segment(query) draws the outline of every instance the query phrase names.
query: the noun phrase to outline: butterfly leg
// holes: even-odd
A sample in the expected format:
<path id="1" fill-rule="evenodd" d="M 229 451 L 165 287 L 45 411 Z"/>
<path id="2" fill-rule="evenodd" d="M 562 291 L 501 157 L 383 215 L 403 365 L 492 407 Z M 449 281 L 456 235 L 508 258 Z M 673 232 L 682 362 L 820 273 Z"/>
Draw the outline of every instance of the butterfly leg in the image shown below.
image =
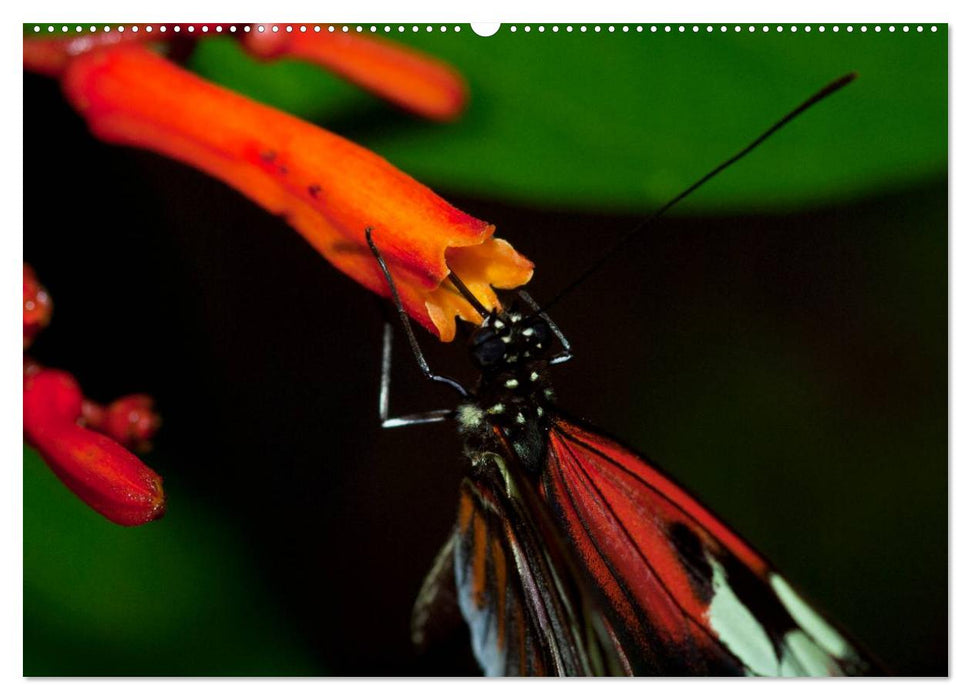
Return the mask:
<path id="1" fill-rule="evenodd" d="M 379 416 L 383 428 L 389 428 L 440 422 L 449 419 L 455 412 L 451 409 L 440 409 L 427 412 L 396 417 L 390 417 L 390 382 L 393 327 L 389 321 L 384 324 L 380 390 L 379 395 Z"/>
<path id="2" fill-rule="evenodd" d="M 573 356 L 571 346 L 568 340 L 553 320 L 540 307 L 527 292 L 520 290 L 518 294 L 522 300 L 534 310 L 549 326 L 555 336 L 562 346 L 562 351 L 549 360 L 550 365 L 560 364 L 569 361 Z"/>
<path id="3" fill-rule="evenodd" d="M 424 377 L 429 380 L 445 384 L 460 394 L 464 398 L 470 394 L 460 382 L 448 377 L 432 373 L 428 364 L 419 346 L 409 319 L 403 307 L 395 284 L 388 267 L 373 240 L 371 228 L 364 229 L 366 240 L 382 271 L 389 285 L 394 305 L 403 326 L 413 353 Z M 434 411 L 395 418 L 389 417 L 391 349 L 393 332 L 391 324 L 386 323 L 384 330 L 381 385 L 379 400 L 379 412 L 383 427 L 394 427 L 444 421 L 454 412 L 450 409 L 441 409 Z"/>

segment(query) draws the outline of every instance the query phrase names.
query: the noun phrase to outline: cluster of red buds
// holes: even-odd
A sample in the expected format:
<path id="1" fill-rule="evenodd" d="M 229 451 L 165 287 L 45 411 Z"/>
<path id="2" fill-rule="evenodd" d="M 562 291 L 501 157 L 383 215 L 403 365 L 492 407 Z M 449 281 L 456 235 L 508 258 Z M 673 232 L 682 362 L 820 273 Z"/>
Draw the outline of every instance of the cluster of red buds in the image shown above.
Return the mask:
<path id="1" fill-rule="evenodd" d="M 458 274 L 475 297 L 491 308 L 500 306 L 495 290 L 519 287 L 530 279 L 534 265 L 505 241 L 493 236 L 495 227 L 459 210 L 378 155 L 331 132 L 209 82 L 181 67 L 166 54 L 176 36 L 193 43 L 207 35 L 204 25 L 169 25 L 164 33 L 145 26 L 139 31 L 92 33 L 54 38 L 24 38 L 23 59 L 25 69 L 57 79 L 67 100 L 84 117 L 92 134 L 105 142 L 150 150 L 187 164 L 225 182 L 267 210 L 282 217 L 339 270 L 374 292 L 390 297 L 390 287 L 369 250 L 364 231 L 370 228 L 393 275 L 405 310 L 443 342 L 454 339 L 457 317 L 476 322 L 479 314 L 447 280 L 450 272 Z M 140 524 L 159 517 L 165 508 L 160 478 L 128 450 L 143 450 L 159 425 L 149 396 L 127 396 L 104 407 L 85 399 L 75 379 L 66 372 L 43 368 L 24 357 L 24 430 L 27 441 L 38 449 L 55 473 L 83 500 L 108 519 L 124 525 Z M 457 118 L 466 104 L 468 91 L 459 73 L 431 56 L 385 41 L 337 32 L 260 33 L 261 26 L 239 25 L 238 39 L 243 49 L 262 60 L 297 59 L 314 63 L 415 114 L 441 122 Z M 50 319 L 50 299 L 24 265 L 24 349 Z"/>
<path id="2" fill-rule="evenodd" d="M 166 509 L 161 477 L 139 459 L 131 450 L 146 451 L 160 423 L 150 396 L 140 394 L 124 396 L 104 407 L 85 398 L 76 379 L 69 372 L 44 367 L 24 354 L 23 411 L 24 436 L 28 443 L 37 449 L 54 473 L 83 501 L 106 518 L 121 525 L 139 525 L 161 517 Z M 24 350 L 28 349 L 39 331 L 50 323 L 52 303 L 48 293 L 39 283 L 31 267 L 24 263 Z"/>

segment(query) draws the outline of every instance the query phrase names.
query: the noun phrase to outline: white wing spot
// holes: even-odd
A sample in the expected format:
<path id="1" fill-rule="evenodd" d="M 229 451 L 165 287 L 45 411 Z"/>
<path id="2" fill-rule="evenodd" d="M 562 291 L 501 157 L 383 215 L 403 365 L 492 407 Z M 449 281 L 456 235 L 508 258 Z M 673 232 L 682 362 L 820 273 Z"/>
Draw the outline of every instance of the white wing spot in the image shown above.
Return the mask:
<path id="1" fill-rule="evenodd" d="M 754 673 L 760 675 L 776 676 L 779 672 L 778 661 L 772 644 L 765 630 L 751 612 L 737 597 L 728 582 L 725 570 L 717 559 L 705 553 L 713 572 L 712 582 L 713 594 L 707 613 L 710 625 L 722 642 Z"/>
<path id="2" fill-rule="evenodd" d="M 769 578 L 771 586 L 778 596 L 780 600 L 796 622 L 826 652 L 838 658 L 847 658 L 851 653 L 851 648 L 844 638 L 805 603 L 784 579 L 777 574 L 771 574 Z"/>
<path id="3" fill-rule="evenodd" d="M 785 647 L 780 670 L 780 675 L 787 676 L 816 676 L 843 675 L 838 667 L 826 653 L 801 630 L 792 630 L 785 635 L 784 640 Z"/>
<path id="4" fill-rule="evenodd" d="M 521 333 L 524 337 L 528 337 L 533 335 L 534 331 L 534 329 L 530 328 L 525 328 Z"/>
<path id="5" fill-rule="evenodd" d="M 536 381 L 539 377 L 538 373 L 534 371 L 529 375 L 529 380 L 532 381 Z"/>
<path id="6" fill-rule="evenodd" d="M 520 424 L 523 424 L 527 421 L 522 413 L 517 413 L 516 418 L 516 422 Z"/>
<path id="7" fill-rule="evenodd" d="M 505 382 L 505 386 L 508 388 L 512 389 L 518 387 L 518 383 L 519 384 L 517 379 L 510 379 Z"/>
<path id="8" fill-rule="evenodd" d="M 502 403 L 498 403 L 488 409 L 488 413 L 493 414 L 501 414 L 504 410 L 504 406 Z"/>

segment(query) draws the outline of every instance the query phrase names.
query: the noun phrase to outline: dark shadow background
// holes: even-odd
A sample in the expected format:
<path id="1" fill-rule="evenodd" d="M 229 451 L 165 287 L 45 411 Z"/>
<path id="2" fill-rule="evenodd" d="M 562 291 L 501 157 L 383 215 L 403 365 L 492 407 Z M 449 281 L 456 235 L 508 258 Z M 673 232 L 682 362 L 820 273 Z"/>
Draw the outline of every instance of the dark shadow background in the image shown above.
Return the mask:
<path id="1" fill-rule="evenodd" d="M 62 562 L 81 555 L 54 547 L 73 521 L 40 532 L 25 525 L 25 675 L 213 674 L 462 675 L 476 672 L 463 636 L 441 654 L 420 658 L 410 650 L 408 622 L 412 600 L 451 523 L 463 465 L 459 441 L 450 425 L 381 431 L 376 412 L 382 314 L 377 299 L 333 270 L 293 231 L 228 188 L 202 174 L 155 156 L 97 143 L 49 80 L 25 76 L 25 255 L 55 299 L 54 321 L 34 345 L 37 360 L 75 372 L 87 394 L 102 401 L 137 390 L 156 396 L 165 424 L 147 461 L 166 478 L 170 510 L 148 536 L 92 520 L 83 527 L 109 538 L 165 537 L 196 511 L 235 544 L 225 557 L 202 555 L 183 571 L 134 562 L 145 579 L 184 582 L 195 595 L 172 597 L 173 582 L 120 602 L 112 581 L 87 581 L 126 563 L 83 565 L 65 573 Z M 724 218 L 668 218 L 555 309 L 554 317 L 575 344 L 576 360 L 557 372 L 561 404 L 652 456 L 746 536 L 816 602 L 901 675 L 947 674 L 947 183 L 943 178 L 837 208 Z M 538 266 L 532 294 L 548 299 L 637 217 L 540 211 L 454 197 L 441 191 L 453 204 L 492 223 Z M 404 352 L 395 369 L 392 405 L 401 412 L 448 406 L 452 396 L 422 383 Z M 71 495 L 56 483 L 31 489 L 43 469 L 28 460 L 25 478 L 25 522 L 56 522 L 58 509 L 75 508 Z M 469 377 L 461 344 L 442 346 L 422 335 L 434 367 Z M 247 577 L 232 584 L 256 597 L 230 598 L 219 572 L 236 571 L 229 558 L 246 563 Z M 120 610 L 114 627 L 98 625 L 101 604 Z M 287 661 L 271 662 L 262 657 L 275 647 Z"/>

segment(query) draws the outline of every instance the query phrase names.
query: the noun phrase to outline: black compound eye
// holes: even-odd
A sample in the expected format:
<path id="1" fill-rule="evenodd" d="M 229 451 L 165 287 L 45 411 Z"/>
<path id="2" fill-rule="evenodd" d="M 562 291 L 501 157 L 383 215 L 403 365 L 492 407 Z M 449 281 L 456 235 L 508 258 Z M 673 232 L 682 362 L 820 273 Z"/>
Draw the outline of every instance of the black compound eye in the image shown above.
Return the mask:
<path id="1" fill-rule="evenodd" d="M 502 360 L 506 351 L 506 344 L 492 329 L 484 328 L 475 332 L 470 340 L 470 353 L 475 364 L 480 368 L 486 368 L 494 366 Z"/>

